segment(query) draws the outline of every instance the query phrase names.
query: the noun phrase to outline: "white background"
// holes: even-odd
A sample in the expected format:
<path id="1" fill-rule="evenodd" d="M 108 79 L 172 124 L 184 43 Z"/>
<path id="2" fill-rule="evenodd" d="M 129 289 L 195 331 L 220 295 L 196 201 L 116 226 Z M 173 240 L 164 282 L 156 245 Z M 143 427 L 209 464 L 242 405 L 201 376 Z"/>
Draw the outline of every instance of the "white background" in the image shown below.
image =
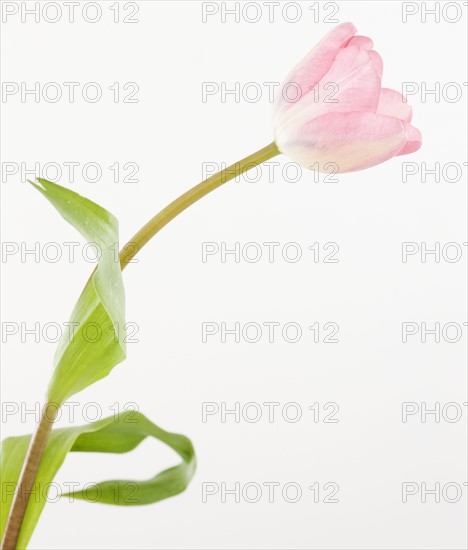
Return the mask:
<path id="1" fill-rule="evenodd" d="M 114 23 L 111 2 L 101 2 L 102 16 L 94 25 L 83 20 L 79 6 L 74 24 L 66 14 L 56 23 L 13 15 L 2 26 L 2 79 L 7 83 L 79 82 L 77 100 L 52 102 L 18 94 L 4 97 L 2 105 L 2 162 L 42 166 L 46 163 L 80 162 L 74 183 L 65 171 L 59 181 L 102 205 L 119 217 L 121 241 L 128 239 L 153 214 L 203 177 L 202 162 L 233 162 L 272 141 L 271 106 L 264 82 L 277 82 L 334 24 L 323 19 L 354 22 L 360 34 L 371 36 L 384 60 L 383 85 L 401 90 L 402 83 L 414 83 L 414 125 L 423 132 L 423 149 L 362 172 L 340 175 L 334 183 L 304 172 L 295 184 L 281 170 L 290 160 L 280 156 L 271 183 L 266 171 L 255 181 L 232 182 L 191 208 L 156 237 L 125 272 L 128 320 L 139 324 L 138 344 L 128 344 L 128 359 L 103 380 L 72 399 L 79 404 L 73 422 L 82 424 L 85 403 L 98 402 L 102 417 L 112 414 L 113 404 L 135 403 L 146 416 L 166 429 L 189 435 L 197 449 L 198 471 L 186 493 L 151 506 L 127 508 L 62 501 L 47 505 L 29 547 L 35 549 L 460 549 L 466 547 L 466 383 L 464 364 L 467 335 L 465 301 L 466 243 L 466 3 L 439 3 L 440 17 L 422 13 L 437 3 L 410 4 L 417 13 L 403 22 L 401 2 L 359 2 L 325 3 L 301 2 L 302 12 L 295 24 L 293 8 L 283 16 L 283 2 L 271 22 L 263 1 L 238 20 L 219 11 L 203 22 L 201 2 L 140 1 L 136 24 Z M 2 321 L 28 324 L 67 321 L 75 301 L 93 266 L 81 258 L 54 263 L 18 255 L 3 257 Z M 2 240 L 33 248 L 35 243 L 82 241 L 75 231 L 17 174 L 2 178 Z M 2 401 L 31 409 L 43 398 L 50 375 L 55 344 L 17 335 L 7 339 L 2 352 Z M 70 455 L 55 481 L 87 483 L 112 478 L 146 479 L 178 459 L 157 442 L 149 441 L 125 456 Z M 298 343 L 287 343 L 280 335 L 270 344 L 265 331 L 259 343 L 221 341 L 219 334 L 202 343 L 202 322 L 259 323 L 268 321 L 300 323 L 304 333 Z M 265 255 L 257 262 L 213 256 L 202 262 L 202 243 L 261 243 L 280 242 L 272 264 Z M 459 342 L 422 340 L 421 332 L 401 342 L 403 323 L 456 323 L 464 330 Z M 202 422 L 202 403 L 259 403 L 264 413 L 258 423 L 215 415 Z M 458 263 L 416 254 L 402 262 L 402 243 L 458 243 L 464 254 Z M 202 101 L 202 82 L 259 84 L 264 93 L 258 101 L 213 95 Z M 416 414 L 402 421 L 403 402 L 413 404 L 455 403 L 464 411 L 458 423 Z M 202 486 L 208 482 L 232 488 L 254 482 L 265 489 L 257 503 L 214 495 L 202 502 Z M 424 504 L 421 491 L 402 502 L 402 483 L 457 485 L 464 491 L 458 503 L 428 494 Z M 2 417 L 2 437 L 33 431 L 34 415 Z M 315 343 L 309 325 L 337 322 L 339 344 Z M 139 166 L 136 183 L 113 182 L 110 164 L 134 162 Z M 338 242 L 337 263 L 314 262 L 309 245 Z M 115 103 L 109 85 L 136 82 L 138 103 Z M 338 404 L 337 423 L 314 422 L 310 405 Z M 96 104 L 82 100 L 81 90 L 87 82 L 98 82 L 104 93 Z M 287 242 L 299 243 L 304 256 L 296 264 L 284 260 L 280 251 Z M 88 162 L 100 163 L 103 173 L 98 183 L 85 182 L 80 170 Z M 296 423 L 286 422 L 280 410 L 288 402 L 299 403 L 303 417 Z M 280 488 L 292 481 L 304 490 L 297 503 L 286 502 Z M 323 503 L 327 481 L 339 485 L 338 503 Z M 269 423 L 264 402 L 279 402 L 274 422 Z M 455 162 L 464 174 L 457 180 L 442 167 Z M 264 482 L 281 484 L 270 504 Z M 416 174 L 403 180 L 403 162 L 411 162 Z M 423 86 L 440 86 L 440 97 L 423 94 Z M 441 179 L 423 171 L 440 163 Z M 320 502 L 315 503 L 310 486 L 320 484 Z M 452 100 L 458 86 L 463 96 Z"/>

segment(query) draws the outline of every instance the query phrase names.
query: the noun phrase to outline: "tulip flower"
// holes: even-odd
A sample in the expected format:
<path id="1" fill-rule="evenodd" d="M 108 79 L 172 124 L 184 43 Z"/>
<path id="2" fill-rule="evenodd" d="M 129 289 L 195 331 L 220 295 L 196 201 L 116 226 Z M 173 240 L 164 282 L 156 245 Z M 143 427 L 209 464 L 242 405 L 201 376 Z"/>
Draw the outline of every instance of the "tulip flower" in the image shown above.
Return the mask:
<path id="1" fill-rule="evenodd" d="M 331 30 L 322 40 L 288 75 L 274 106 L 274 127 L 275 141 L 280 151 L 304 167 L 325 171 L 327 164 L 334 163 L 339 173 L 364 169 L 381 163 L 395 156 L 412 153 L 421 147 L 421 133 L 410 124 L 412 113 L 411 108 L 399 92 L 381 86 L 383 64 L 380 56 L 373 48 L 373 40 L 364 36 L 355 36 L 356 29 L 352 23 L 343 23 Z"/>

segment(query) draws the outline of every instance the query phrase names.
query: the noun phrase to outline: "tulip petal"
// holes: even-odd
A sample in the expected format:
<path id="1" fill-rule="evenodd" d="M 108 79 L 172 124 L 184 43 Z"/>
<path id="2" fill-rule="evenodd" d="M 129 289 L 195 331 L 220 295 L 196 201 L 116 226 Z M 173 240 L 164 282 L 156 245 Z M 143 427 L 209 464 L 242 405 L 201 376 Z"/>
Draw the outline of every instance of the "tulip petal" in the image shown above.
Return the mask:
<path id="1" fill-rule="evenodd" d="M 375 70 L 368 51 L 350 46 L 339 50 L 330 69 L 313 91 L 309 93 L 294 104 L 275 119 L 275 127 L 281 128 L 281 132 L 291 132 L 292 128 L 302 124 L 306 121 L 323 115 L 330 112 L 352 112 L 357 111 L 376 112 L 380 96 L 381 82 L 380 77 Z"/>
<path id="2" fill-rule="evenodd" d="M 398 156 L 412 153 L 420 149 L 422 142 L 422 137 L 421 133 L 418 129 L 413 126 L 409 124 L 405 124 L 405 128 L 407 136 L 407 140 L 405 144 L 402 148 L 398 153 Z"/>
<path id="3" fill-rule="evenodd" d="M 335 103 L 336 109 L 333 108 L 333 102 L 331 105 L 325 105 L 327 112 L 331 110 L 337 110 L 341 112 L 362 111 L 376 111 L 380 96 L 381 82 L 380 76 L 377 72 L 374 67 L 368 51 L 354 46 L 349 46 L 339 51 L 332 66 L 322 80 L 321 85 L 332 82 L 336 84 L 338 89 L 337 96 L 338 101 Z"/>
<path id="4" fill-rule="evenodd" d="M 405 100 L 401 93 L 395 90 L 386 88 L 382 88 L 377 109 L 377 113 L 395 117 L 405 122 L 411 122 L 412 110 L 410 105 Z"/>
<path id="5" fill-rule="evenodd" d="M 340 48 L 356 33 L 356 29 L 352 23 L 342 23 L 330 31 L 290 72 L 283 83 L 282 90 L 290 83 L 294 83 L 301 92 L 301 98 L 317 84 L 330 68 Z M 275 111 L 281 111 L 288 108 L 293 104 L 284 99 L 282 92 L 278 96 L 275 106 Z"/>
<path id="6" fill-rule="evenodd" d="M 369 53 L 373 66 L 380 78 L 382 77 L 383 69 L 383 61 L 381 57 L 376 51 L 372 50 Z"/>
<path id="7" fill-rule="evenodd" d="M 406 146 L 407 136 L 404 125 L 399 119 L 369 112 L 353 112 L 349 113 L 330 113 L 319 117 L 310 121 L 288 138 L 283 135 L 277 144 L 281 152 L 287 155 L 304 167 L 324 172 L 330 172 L 329 167 L 334 166 L 337 172 L 350 172 L 370 167 L 378 164 L 393 157 Z"/>
<path id="8" fill-rule="evenodd" d="M 358 36 L 354 36 L 347 42 L 346 47 L 353 46 L 357 47 L 361 49 L 370 50 L 372 50 L 373 46 L 373 42 L 369 37 L 357 35 Z"/>

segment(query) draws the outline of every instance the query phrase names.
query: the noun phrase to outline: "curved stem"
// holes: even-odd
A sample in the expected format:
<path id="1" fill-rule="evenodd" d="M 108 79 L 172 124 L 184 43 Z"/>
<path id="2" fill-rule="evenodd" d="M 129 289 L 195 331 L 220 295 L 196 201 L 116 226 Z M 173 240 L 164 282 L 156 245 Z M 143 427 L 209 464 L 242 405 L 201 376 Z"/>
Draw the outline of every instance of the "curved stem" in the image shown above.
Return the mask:
<path id="1" fill-rule="evenodd" d="M 230 180 L 268 160 L 281 153 L 274 142 L 273 142 L 255 153 L 224 169 L 203 181 L 182 195 L 163 209 L 156 215 L 143 227 L 134 236 L 122 249 L 120 253 L 120 258 L 121 268 L 124 269 L 129 262 L 148 241 L 167 224 L 179 214 L 201 198 Z"/>
<path id="2" fill-rule="evenodd" d="M 280 153 L 274 142 L 201 182 L 172 202 L 146 223 L 122 249 L 119 256 L 122 271 L 130 261 L 149 240 L 174 218 L 201 198 L 230 180 L 255 167 Z M 41 420 L 31 441 L 20 478 L 20 482 L 11 507 L 2 543 L 1 550 L 15 550 L 30 496 L 52 427 L 58 411 L 58 405 L 47 403 L 44 408 Z"/>

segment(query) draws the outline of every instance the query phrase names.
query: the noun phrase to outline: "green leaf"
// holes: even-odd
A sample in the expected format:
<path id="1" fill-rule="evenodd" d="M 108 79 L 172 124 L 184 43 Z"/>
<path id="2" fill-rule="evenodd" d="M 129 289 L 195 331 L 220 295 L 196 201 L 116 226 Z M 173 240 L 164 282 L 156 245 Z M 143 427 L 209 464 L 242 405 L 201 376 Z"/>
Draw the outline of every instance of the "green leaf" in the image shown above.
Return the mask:
<path id="1" fill-rule="evenodd" d="M 48 392 L 48 402 L 61 404 L 68 398 L 109 374 L 113 367 L 126 358 L 124 321 L 125 317 L 125 297 L 120 266 L 115 248 L 118 242 L 118 221 L 112 214 L 93 202 L 70 190 L 38 177 L 39 185 L 31 182 L 49 201 L 67 221 L 71 224 L 91 243 L 95 245 L 100 255 L 99 263 L 83 291 L 72 313 L 68 330 L 64 332 L 55 354 L 54 363 L 55 368 Z"/>
<path id="2" fill-rule="evenodd" d="M 71 316 L 70 325 L 76 328 L 72 339 L 65 333 L 59 344 L 54 360 L 55 368 L 48 392 L 48 402 L 59 406 L 69 397 L 107 375 L 126 355 L 124 339 L 124 292 L 119 261 L 115 253 L 115 246 L 118 242 L 118 223 L 114 216 L 93 202 L 67 189 L 43 179 L 38 179 L 38 184 L 32 183 L 51 203 L 65 219 L 81 232 L 88 241 L 94 243 L 100 252 L 100 261 L 80 296 Z M 140 413 L 130 411 L 84 426 L 52 430 L 37 474 L 33 492 L 27 506 L 17 547 L 25 549 L 46 502 L 51 483 L 69 452 L 89 452 L 122 453 L 132 450 L 146 437 L 151 436 L 169 445 L 183 459 L 180 464 L 164 471 L 147 481 L 117 480 L 105 481 L 66 496 L 96 502 L 119 505 L 139 505 L 153 503 L 180 493 L 186 488 L 195 471 L 195 455 L 191 441 L 184 436 L 167 432 L 156 426 Z M 2 537 L 30 442 L 31 436 L 7 438 L 0 447 L 0 486 L 1 490 L 0 533 Z M 90 336 L 89 328 L 96 332 Z"/>
<path id="3" fill-rule="evenodd" d="M 150 436 L 166 444 L 179 454 L 182 459 L 181 463 L 160 473 L 147 481 L 123 480 L 111 480 L 96 484 L 83 491 L 61 494 L 65 496 L 96 502 L 118 505 L 140 505 L 153 503 L 181 493 L 187 486 L 194 475 L 196 464 L 194 449 L 189 439 L 182 435 L 167 432 L 155 425 L 139 412 L 127 411 L 118 415 L 79 427 L 70 427 L 53 430 L 49 439 L 26 512 L 18 543 L 18 550 L 26 547 L 46 502 L 50 484 L 69 452 L 125 453 L 137 447 L 146 437 Z M 7 518 L 31 436 L 10 437 L 2 442 L 0 457 L 1 493 L 0 535 L 3 536 Z M 73 520 L 69 521 L 72 529 Z"/>

